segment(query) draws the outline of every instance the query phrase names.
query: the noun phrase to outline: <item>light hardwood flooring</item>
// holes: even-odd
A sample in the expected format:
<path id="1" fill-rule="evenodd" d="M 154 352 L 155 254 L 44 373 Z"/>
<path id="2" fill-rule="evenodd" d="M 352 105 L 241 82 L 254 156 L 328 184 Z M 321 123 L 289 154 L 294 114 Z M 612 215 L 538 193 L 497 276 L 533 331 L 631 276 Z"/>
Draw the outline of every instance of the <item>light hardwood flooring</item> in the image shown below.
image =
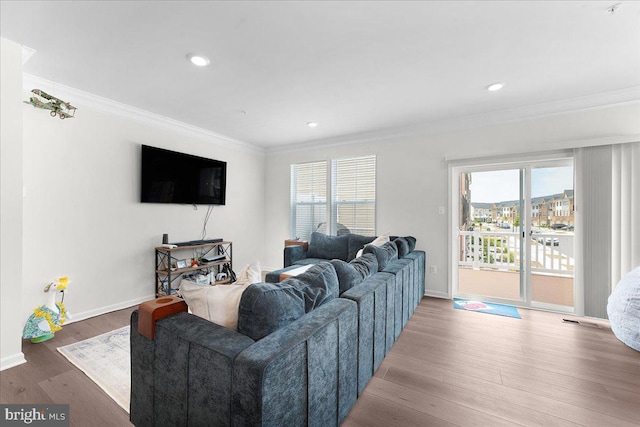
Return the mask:
<path id="1" fill-rule="evenodd" d="M 595 322 L 590 326 L 562 322 L 563 315 L 520 309 L 522 320 L 452 309 L 452 301 L 425 297 L 342 426 L 572 426 L 581 425 L 599 427 L 640 425 L 640 354 L 621 343 L 613 335 L 606 322 Z M 23 350 L 29 363 L 0 372 L 0 402 L 5 403 L 70 403 L 71 426 L 130 426 L 127 414 L 96 385 L 55 350 L 59 347 L 127 325 L 132 308 L 67 325 L 52 341 L 36 345 L 24 343 Z"/>
<path id="2" fill-rule="evenodd" d="M 56 333 L 54 339 L 38 344 L 32 344 L 27 340 L 23 340 L 23 350 L 27 363 L 0 372 L 0 403 L 23 403 L 40 404 L 57 403 L 70 405 L 70 427 L 114 427 L 131 426 L 128 413 L 118 405 L 98 386 L 81 371 L 73 365 L 61 354 L 57 351 L 57 347 L 74 343 L 128 325 L 130 320 L 130 314 L 138 306 L 66 325 Z"/>
<path id="3" fill-rule="evenodd" d="M 562 322 L 568 316 L 519 308 L 522 319 L 517 319 L 453 309 L 451 300 L 424 298 L 392 349 L 348 416 L 343 426 L 574 426 L 579 425 L 599 427 L 640 425 L 640 354 L 617 340 L 606 322 L 581 319 L 595 323 L 591 327 Z"/>

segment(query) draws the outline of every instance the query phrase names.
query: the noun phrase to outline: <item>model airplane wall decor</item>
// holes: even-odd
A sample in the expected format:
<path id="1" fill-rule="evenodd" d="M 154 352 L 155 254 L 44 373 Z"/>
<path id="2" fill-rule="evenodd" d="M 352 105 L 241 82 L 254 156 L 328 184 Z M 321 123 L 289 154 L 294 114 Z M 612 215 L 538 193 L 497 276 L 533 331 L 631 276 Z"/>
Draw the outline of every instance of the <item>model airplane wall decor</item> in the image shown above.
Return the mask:
<path id="1" fill-rule="evenodd" d="M 24 103 L 32 105 L 36 108 L 50 110 L 50 115 L 54 118 L 57 114 L 61 120 L 67 118 L 73 118 L 76 110 L 76 108 L 70 104 L 50 95 L 39 89 L 34 89 L 31 91 L 34 95 L 28 101 L 24 101 Z"/>

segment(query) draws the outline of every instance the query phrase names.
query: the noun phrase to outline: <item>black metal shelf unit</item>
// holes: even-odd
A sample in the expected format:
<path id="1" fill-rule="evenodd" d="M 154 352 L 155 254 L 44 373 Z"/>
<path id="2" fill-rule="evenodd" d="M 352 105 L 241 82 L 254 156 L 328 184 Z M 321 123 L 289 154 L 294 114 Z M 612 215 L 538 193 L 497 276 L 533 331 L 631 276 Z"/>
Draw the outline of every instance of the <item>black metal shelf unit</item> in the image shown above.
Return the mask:
<path id="1" fill-rule="evenodd" d="M 216 276 L 221 272 L 225 264 L 229 264 L 230 271 L 232 268 L 232 242 L 221 241 L 213 243 L 194 244 L 172 248 L 162 247 L 155 247 L 155 254 L 156 297 L 170 295 L 176 293 L 178 286 L 173 285 L 176 280 L 181 278 L 186 274 L 198 272 L 203 272 L 211 277 L 211 285 L 225 284 L 231 282 L 228 278 L 217 281 Z M 204 258 L 214 258 L 212 262 L 207 262 Z"/>

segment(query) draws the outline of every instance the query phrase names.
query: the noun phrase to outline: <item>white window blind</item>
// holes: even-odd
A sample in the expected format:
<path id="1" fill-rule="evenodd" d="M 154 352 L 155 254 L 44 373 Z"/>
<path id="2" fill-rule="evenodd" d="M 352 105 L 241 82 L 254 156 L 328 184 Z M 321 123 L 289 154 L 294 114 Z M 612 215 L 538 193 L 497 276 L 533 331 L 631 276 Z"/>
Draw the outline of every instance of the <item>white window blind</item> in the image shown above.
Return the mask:
<path id="1" fill-rule="evenodd" d="M 336 160 L 332 160 L 332 228 L 333 234 L 339 234 L 351 233 L 369 236 L 375 235 L 376 171 L 376 156 L 371 156 Z"/>
<path id="2" fill-rule="evenodd" d="M 355 158 L 315 162 L 291 165 L 291 236 L 307 240 L 313 231 L 334 235 L 351 233 L 371 236 L 375 236 L 376 170 L 376 156 L 368 156 Z"/>
<path id="3" fill-rule="evenodd" d="M 327 161 L 317 162 L 291 165 L 291 236 L 304 240 L 308 240 L 312 232 L 319 228 L 323 227 L 327 220 Z"/>

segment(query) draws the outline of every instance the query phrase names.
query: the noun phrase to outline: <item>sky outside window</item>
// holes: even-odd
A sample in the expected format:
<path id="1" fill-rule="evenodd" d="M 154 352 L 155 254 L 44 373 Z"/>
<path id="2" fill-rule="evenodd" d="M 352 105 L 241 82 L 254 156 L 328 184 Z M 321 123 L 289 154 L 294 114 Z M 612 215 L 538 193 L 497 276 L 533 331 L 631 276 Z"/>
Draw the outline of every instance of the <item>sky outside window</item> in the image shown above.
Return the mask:
<path id="1" fill-rule="evenodd" d="M 472 181 L 470 185 L 471 201 L 488 203 L 519 200 L 519 169 L 507 170 L 483 172 L 476 172 L 472 173 Z M 549 167 L 532 169 L 532 197 L 538 197 L 551 195 L 561 193 L 565 190 L 573 189 L 573 166 L 566 166 L 564 167 Z"/>

